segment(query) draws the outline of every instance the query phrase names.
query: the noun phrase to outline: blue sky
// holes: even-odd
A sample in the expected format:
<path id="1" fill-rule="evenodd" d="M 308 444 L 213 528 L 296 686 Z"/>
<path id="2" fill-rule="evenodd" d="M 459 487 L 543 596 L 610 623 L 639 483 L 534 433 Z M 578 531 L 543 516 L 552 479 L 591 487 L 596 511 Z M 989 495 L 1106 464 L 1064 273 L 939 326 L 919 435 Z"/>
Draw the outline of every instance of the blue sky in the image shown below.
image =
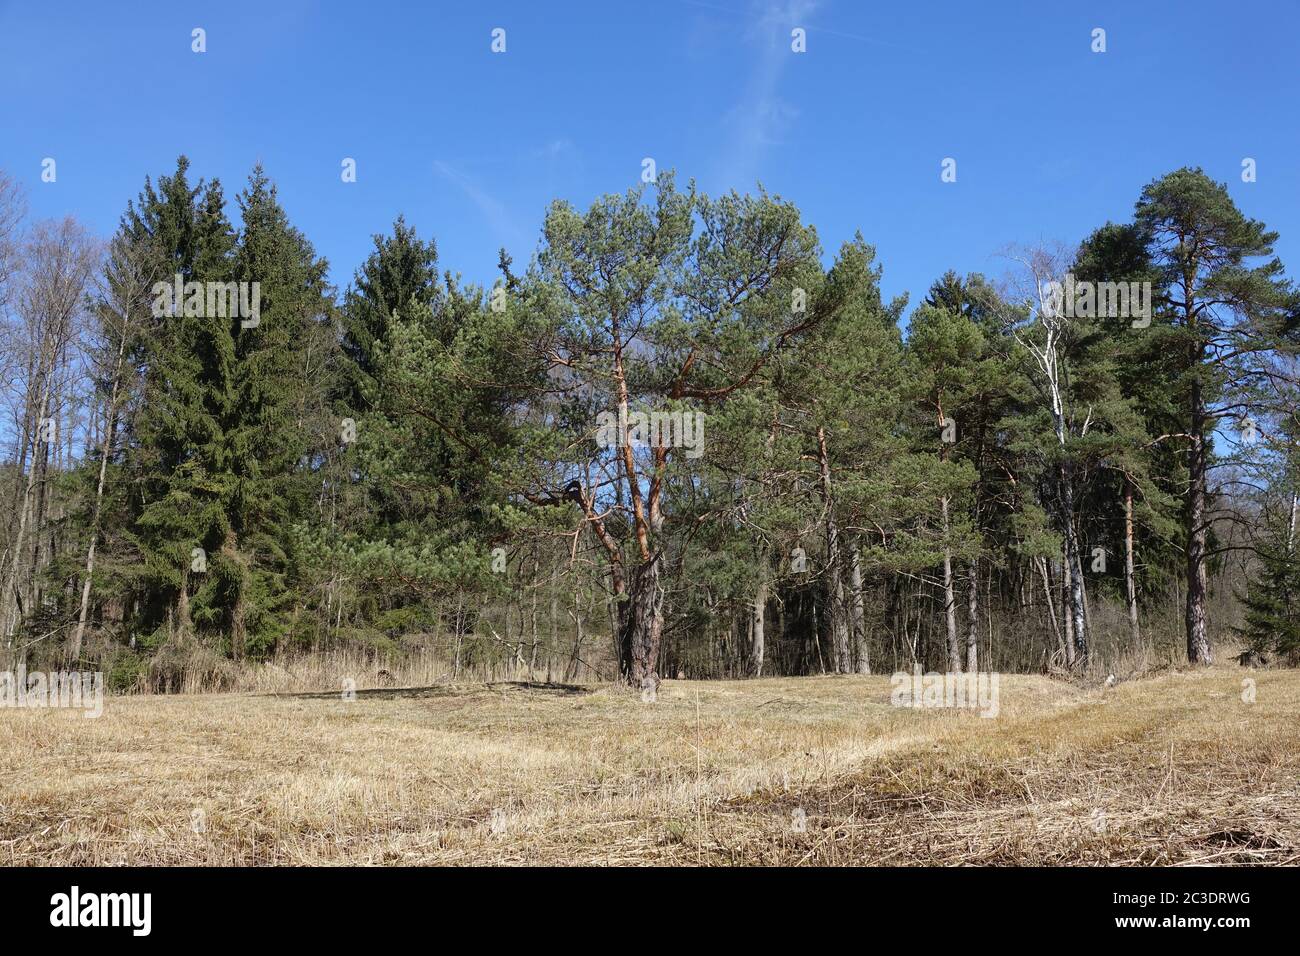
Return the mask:
<path id="1" fill-rule="evenodd" d="M 330 261 L 332 281 L 343 284 L 399 212 L 439 245 L 442 266 L 490 282 L 502 244 L 522 267 L 534 249 L 546 203 L 558 196 L 580 205 L 637 183 L 645 156 L 714 193 L 763 185 L 798 205 L 831 254 L 858 229 L 878 249 L 887 296 L 910 290 L 914 306 L 932 280 L 948 268 L 1000 276 L 1008 267 L 997 253 L 1011 243 L 1076 242 L 1107 219 L 1127 219 L 1144 183 L 1180 165 L 1200 165 L 1228 186 L 1241 207 L 1282 233 L 1278 249 L 1292 276 L 1300 275 L 1300 2 L 853 2 L 846 0 L 465 3 L 149 2 L 0 2 L 0 165 L 24 182 L 34 216 L 75 215 L 106 236 L 147 175 L 168 172 L 183 151 L 198 175 L 220 178 L 232 197 L 256 160 L 264 162 L 292 219 Z M 342 158 L 356 158 L 358 182 L 340 181 Z M 940 182 L 943 158 L 957 159 L 957 183 Z M 1257 160 L 1258 182 L 1240 181 L 1242 158 Z M 793 27 L 807 30 L 807 53 L 790 51 Z M 44 157 L 57 159 L 57 182 L 40 182 Z M 506 53 L 491 53 L 491 30 L 506 29 Z M 190 51 L 194 27 L 206 29 L 207 53 Z M 1106 53 L 1090 51 L 1095 27 L 1106 29 Z"/>

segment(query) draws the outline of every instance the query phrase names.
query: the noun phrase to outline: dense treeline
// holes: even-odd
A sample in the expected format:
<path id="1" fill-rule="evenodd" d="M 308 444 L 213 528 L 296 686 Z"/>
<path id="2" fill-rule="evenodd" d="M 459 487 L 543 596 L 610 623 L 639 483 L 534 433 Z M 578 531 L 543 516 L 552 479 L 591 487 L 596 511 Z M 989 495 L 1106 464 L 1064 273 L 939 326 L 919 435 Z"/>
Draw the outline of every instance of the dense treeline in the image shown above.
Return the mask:
<path id="1" fill-rule="evenodd" d="M 1208 663 L 1224 641 L 1290 654 L 1300 641 L 1300 564 L 1295 560 L 1298 296 L 1271 251 L 1276 235 L 1238 210 L 1223 186 L 1188 168 L 1151 182 L 1128 223 L 1106 223 L 1071 250 L 1012 250 L 1005 279 L 944 273 L 917 304 L 882 300 L 874 251 L 859 235 L 830 255 L 791 202 L 763 193 L 712 198 L 667 176 L 581 211 L 558 201 L 547 211 L 536 255 L 521 271 L 503 251 L 492 287 L 471 286 L 440 264 L 434 239 L 398 218 L 340 296 L 259 167 L 231 205 L 218 182 L 195 181 L 185 158 L 128 204 L 117 233 L 101 243 L 74 221 L 28 224 L 12 181 L 0 176 L 0 283 L 5 411 L 0 487 L 0 630 L 7 666 L 104 668 L 117 688 L 228 684 L 245 664 L 346 651 L 388 670 L 418 656 L 449 676 L 502 670 L 554 680 L 619 676 L 644 688 L 664 676 L 734 676 L 931 668 L 1102 672 L 1183 659 Z"/>

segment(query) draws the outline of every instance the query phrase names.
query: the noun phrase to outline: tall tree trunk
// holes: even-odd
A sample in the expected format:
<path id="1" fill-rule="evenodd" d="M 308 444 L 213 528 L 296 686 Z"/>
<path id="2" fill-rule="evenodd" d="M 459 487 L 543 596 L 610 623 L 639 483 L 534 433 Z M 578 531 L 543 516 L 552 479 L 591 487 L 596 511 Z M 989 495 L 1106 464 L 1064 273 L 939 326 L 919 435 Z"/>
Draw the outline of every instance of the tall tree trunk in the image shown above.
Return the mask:
<path id="1" fill-rule="evenodd" d="M 653 497 L 650 518 L 645 524 L 638 518 L 637 527 L 643 562 L 628 571 L 621 546 L 605 526 L 604 519 L 595 511 L 595 496 L 586 494 L 580 487 L 565 493 L 583 508 L 588 526 L 607 553 L 611 586 L 607 603 L 620 679 L 636 687 L 659 687 L 657 669 L 662 627 L 662 592 L 658 580 L 660 556 L 649 551 L 649 534 L 660 530 L 663 518 Z M 621 465 L 636 483 L 629 455 Z"/>
<path id="2" fill-rule="evenodd" d="M 570 613 L 575 625 L 574 642 L 569 661 L 565 671 L 565 681 L 568 682 L 576 679 L 581 662 L 581 656 L 583 640 L 583 616 L 579 598 L 579 586 L 575 579 L 574 588 L 573 609 Z"/>
<path id="3" fill-rule="evenodd" d="M 18 446 L 15 474 L 20 478 L 27 476 L 27 465 L 36 426 L 37 409 L 29 394 L 25 406 Z M 20 512 L 27 491 L 25 483 L 20 480 L 15 480 L 13 487 L 11 516 L 7 529 L 12 543 L 15 529 L 15 522 Z M 37 355 L 33 352 L 28 361 L 26 369 L 27 381 L 35 382 Z M 11 555 L 4 555 L 6 559 Z"/>
<path id="4" fill-rule="evenodd" d="M 848 673 L 852 671 L 848 610 L 843 577 L 842 558 L 839 547 L 838 535 L 832 538 L 835 542 L 835 550 L 828 569 L 830 576 L 830 594 L 829 623 L 831 627 L 832 645 L 834 657 L 834 673 Z"/>
<path id="5" fill-rule="evenodd" d="M 1191 388 L 1191 446 L 1189 460 L 1189 487 L 1186 520 L 1187 549 L 1186 556 L 1186 600 L 1185 623 L 1188 660 L 1192 663 L 1212 664 L 1212 657 L 1206 622 L 1207 571 L 1206 566 L 1207 529 L 1205 522 L 1207 452 L 1205 434 L 1206 418 L 1199 381 L 1193 382 Z"/>
<path id="6" fill-rule="evenodd" d="M 464 600 L 464 592 L 458 588 L 457 595 L 457 603 L 454 628 L 455 632 L 455 653 L 453 679 L 459 679 L 462 663 L 462 649 L 464 633 L 464 616 L 463 612 Z"/>
<path id="7" fill-rule="evenodd" d="M 1125 582 L 1131 644 L 1135 649 L 1140 644 L 1140 629 L 1136 594 L 1134 540 L 1133 486 L 1131 479 L 1126 476 L 1125 485 Z"/>
<path id="8" fill-rule="evenodd" d="M 113 373 L 111 390 L 105 414 L 104 429 L 100 446 L 100 462 L 90 530 L 90 535 L 77 624 L 69 650 L 69 659 L 74 662 L 79 659 L 87 622 L 104 493 L 106 481 L 107 462 L 112 450 L 117 422 L 118 397 L 120 393 L 121 375 L 127 340 L 125 329 L 120 339 Z"/>
<path id="9" fill-rule="evenodd" d="M 1074 653 L 1074 664 L 1083 665 L 1088 655 L 1088 640 L 1084 601 L 1081 548 L 1074 522 L 1074 495 L 1073 478 L 1069 465 L 1063 465 L 1061 471 L 1061 492 L 1062 524 L 1065 536 L 1065 561 L 1067 566 L 1068 606 L 1071 619 L 1069 632 L 1073 639 Z"/>
<path id="10" fill-rule="evenodd" d="M 48 390 L 44 383 L 40 387 L 39 400 L 36 404 L 32 427 L 29 432 L 29 440 L 32 450 L 30 465 L 23 487 L 17 529 L 13 544 L 3 592 L 0 596 L 0 623 L 7 641 L 12 642 L 24 612 L 23 596 L 26 590 L 22 574 L 27 552 L 26 540 L 29 530 L 38 537 L 40 528 L 32 528 L 32 519 L 38 474 L 40 451 L 43 445 L 40 433 L 48 407 Z M 26 605 L 26 613 L 31 613 L 31 607 Z M 35 574 L 34 566 L 29 572 Z"/>
<path id="11" fill-rule="evenodd" d="M 855 541 L 851 551 L 851 608 L 853 631 L 855 672 L 861 674 L 871 674 L 871 669 L 866 627 L 865 600 L 863 589 L 863 577 L 861 565 L 861 550 Z"/>
<path id="12" fill-rule="evenodd" d="M 975 558 L 967 563 L 968 593 L 968 623 L 966 643 L 966 668 L 968 672 L 978 673 L 979 602 L 978 591 L 978 562 Z"/>
<path id="13" fill-rule="evenodd" d="M 949 499 L 944 496 L 941 500 L 942 531 L 944 536 L 943 557 L 943 581 L 946 640 L 948 656 L 948 670 L 953 673 L 961 673 L 961 654 L 959 642 L 956 615 L 956 601 L 951 550 L 947 541 L 950 529 L 949 510 Z"/>
<path id="14" fill-rule="evenodd" d="M 1046 559 L 1042 556 L 1034 559 L 1040 572 L 1047 606 L 1047 616 L 1052 626 L 1058 645 L 1058 649 L 1062 655 L 1063 659 L 1069 660 L 1068 645 L 1056 616 L 1056 611 L 1052 595 L 1052 586 Z"/>
<path id="15" fill-rule="evenodd" d="M 1068 545 L 1064 545 L 1062 556 L 1062 603 L 1063 635 L 1066 651 L 1066 665 L 1072 668 L 1076 660 L 1076 646 L 1074 632 L 1074 618 L 1071 608 L 1071 582 L 1072 576 L 1071 563 L 1068 557 Z"/>
<path id="16" fill-rule="evenodd" d="M 22 610 L 22 601 L 19 591 L 21 570 L 25 553 L 25 541 L 31 510 L 31 480 L 29 476 L 27 481 L 22 483 L 25 488 L 22 498 L 17 527 L 4 582 L 3 591 L 0 595 L 0 627 L 7 644 L 11 644 L 18 630 L 18 625 Z"/>
<path id="17" fill-rule="evenodd" d="M 176 596 L 175 603 L 176 627 L 182 639 L 186 638 L 193 633 L 193 628 L 190 610 L 190 604 L 189 583 L 191 575 L 191 567 L 187 565 L 182 569 L 181 584 Z"/>
<path id="18" fill-rule="evenodd" d="M 765 625 L 766 605 L 769 597 L 770 587 L 767 581 L 763 580 L 758 586 L 751 610 L 751 645 L 750 650 L 751 672 L 755 677 L 761 677 L 763 671 L 765 651 Z"/>
<path id="19" fill-rule="evenodd" d="M 662 590 L 659 583 L 659 556 L 655 555 L 651 560 L 638 565 L 631 571 L 624 598 L 618 601 L 617 609 L 619 634 L 620 671 L 625 680 L 635 688 L 658 687 L 657 665 L 662 632 Z"/>
<path id="20" fill-rule="evenodd" d="M 246 594 L 248 586 L 246 565 L 237 548 L 237 537 L 234 529 L 227 529 L 222 547 L 223 558 L 232 566 L 226 573 L 236 573 L 238 578 L 236 585 L 237 591 L 230 610 L 230 641 L 232 658 L 237 661 L 242 660 L 246 650 Z M 188 612 L 188 596 L 186 596 L 186 606 Z M 187 589 L 183 588 L 181 593 L 185 593 Z"/>
<path id="21" fill-rule="evenodd" d="M 29 614 L 35 613 L 40 603 L 41 572 L 46 563 L 42 557 L 49 497 L 48 490 L 52 445 L 57 450 L 57 424 L 54 424 L 53 442 L 46 440 L 44 431 L 47 421 L 53 424 L 57 421 L 52 416 L 42 420 L 42 427 L 38 434 L 37 452 L 33 459 L 34 497 L 31 525 L 31 558 L 27 583 L 27 606 Z"/>
<path id="22" fill-rule="evenodd" d="M 107 457 L 107 449 L 102 449 L 103 455 L 98 476 L 95 502 L 93 508 L 89 542 L 79 606 L 78 621 L 68 649 L 68 659 L 73 662 L 79 661 L 88 617 L 103 496 L 105 484 Z"/>
<path id="23" fill-rule="evenodd" d="M 1297 511 L 1297 495 L 1294 491 L 1291 496 L 1287 541 L 1287 551 L 1288 555 L 1294 554 L 1294 540 L 1296 527 Z"/>
<path id="24" fill-rule="evenodd" d="M 848 626 L 848 617 L 844 586 L 840 534 L 835 515 L 834 500 L 824 428 L 819 427 L 817 431 L 819 465 L 823 502 L 826 514 L 827 554 L 826 572 L 829 607 L 828 621 L 831 635 L 834 671 L 838 673 L 848 673 L 852 670 Z"/>

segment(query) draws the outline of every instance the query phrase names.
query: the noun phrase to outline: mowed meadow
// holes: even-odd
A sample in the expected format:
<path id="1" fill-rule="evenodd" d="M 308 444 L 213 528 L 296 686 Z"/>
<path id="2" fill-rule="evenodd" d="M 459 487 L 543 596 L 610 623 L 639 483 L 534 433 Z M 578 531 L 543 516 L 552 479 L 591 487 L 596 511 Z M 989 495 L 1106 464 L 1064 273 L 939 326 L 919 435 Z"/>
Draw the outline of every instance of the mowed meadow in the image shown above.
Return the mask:
<path id="1" fill-rule="evenodd" d="M 110 696 L 98 720 L 70 710 L 0 709 L 0 865 L 836 864 L 847 865 L 1061 864 L 1288 864 L 1300 857 L 1300 672 L 1215 666 L 1087 688 L 1047 677 L 1002 675 L 997 718 L 981 718 L 976 711 L 892 706 L 890 677 L 837 675 L 736 681 L 664 681 L 653 704 L 621 686 L 516 682 L 359 690 L 352 701 L 337 693 Z"/>

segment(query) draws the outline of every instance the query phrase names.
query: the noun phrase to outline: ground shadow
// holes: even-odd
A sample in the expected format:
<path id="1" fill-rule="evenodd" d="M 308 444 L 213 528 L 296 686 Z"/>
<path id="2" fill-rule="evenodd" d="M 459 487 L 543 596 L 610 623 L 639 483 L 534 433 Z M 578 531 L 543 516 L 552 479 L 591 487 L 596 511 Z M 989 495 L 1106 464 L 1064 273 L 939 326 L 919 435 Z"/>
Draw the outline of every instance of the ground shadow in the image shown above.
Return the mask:
<path id="1" fill-rule="evenodd" d="M 592 688 L 579 685 L 529 681 L 496 681 L 481 685 L 436 685 L 421 687 L 391 688 L 387 687 L 358 689 L 352 692 L 356 699 L 412 699 L 460 696 L 484 688 L 494 691 L 514 691 L 565 697 L 589 694 L 593 692 Z M 325 692 L 274 693 L 266 695 L 282 698 L 314 700 L 343 700 L 343 690 Z"/>

